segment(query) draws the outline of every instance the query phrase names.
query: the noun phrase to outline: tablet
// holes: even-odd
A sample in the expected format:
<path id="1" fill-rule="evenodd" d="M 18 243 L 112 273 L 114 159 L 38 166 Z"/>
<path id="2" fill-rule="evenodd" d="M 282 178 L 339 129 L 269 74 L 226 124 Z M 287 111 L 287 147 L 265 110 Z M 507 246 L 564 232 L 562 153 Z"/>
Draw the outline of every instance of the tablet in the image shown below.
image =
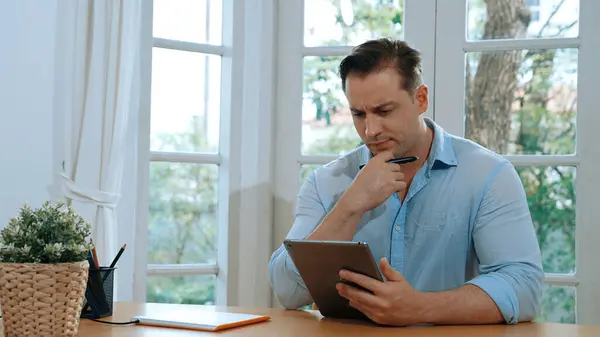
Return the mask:
<path id="1" fill-rule="evenodd" d="M 283 241 L 286 249 L 304 282 L 313 300 L 323 316 L 337 318 L 360 319 L 368 319 L 364 314 L 350 306 L 347 299 L 338 294 L 336 283 L 343 282 L 348 284 L 352 283 L 339 278 L 339 270 L 345 269 L 366 275 L 381 281 L 383 277 L 367 243 L 365 242 L 343 241 L 297 240 L 288 239 Z M 362 288 L 354 283 L 350 285 Z"/>

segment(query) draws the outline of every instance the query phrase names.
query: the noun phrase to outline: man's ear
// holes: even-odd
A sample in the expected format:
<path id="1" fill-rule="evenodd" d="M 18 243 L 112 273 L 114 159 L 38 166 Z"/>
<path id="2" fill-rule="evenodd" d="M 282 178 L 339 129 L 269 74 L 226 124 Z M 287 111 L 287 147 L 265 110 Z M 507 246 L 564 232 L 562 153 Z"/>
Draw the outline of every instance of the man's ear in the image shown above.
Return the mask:
<path id="1" fill-rule="evenodd" d="M 421 114 L 427 111 L 428 105 L 428 88 L 425 84 L 421 84 L 423 85 L 418 86 L 415 91 L 415 98 L 419 106 L 419 114 Z"/>

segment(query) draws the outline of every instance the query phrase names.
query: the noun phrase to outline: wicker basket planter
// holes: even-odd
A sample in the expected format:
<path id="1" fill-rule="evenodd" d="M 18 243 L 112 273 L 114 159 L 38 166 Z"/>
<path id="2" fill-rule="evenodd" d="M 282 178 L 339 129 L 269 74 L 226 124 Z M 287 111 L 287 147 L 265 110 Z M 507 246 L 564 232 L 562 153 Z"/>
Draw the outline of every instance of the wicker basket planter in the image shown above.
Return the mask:
<path id="1" fill-rule="evenodd" d="M 71 263 L 44 264 L 22 263 L 0 263 L 0 306 L 2 314 L 4 337 L 25 337 L 32 336 L 41 337 L 76 336 L 86 288 L 89 270 L 89 265 L 88 261 Z"/>

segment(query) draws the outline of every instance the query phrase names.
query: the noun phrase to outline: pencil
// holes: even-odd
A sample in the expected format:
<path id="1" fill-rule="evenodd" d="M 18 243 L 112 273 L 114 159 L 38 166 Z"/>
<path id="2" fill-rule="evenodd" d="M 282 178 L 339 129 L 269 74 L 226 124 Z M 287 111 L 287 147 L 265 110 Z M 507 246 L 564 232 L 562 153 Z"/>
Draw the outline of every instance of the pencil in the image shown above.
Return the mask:
<path id="1" fill-rule="evenodd" d="M 104 282 L 113 271 L 110 269 L 114 268 L 117 262 L 124 251 L 126 247 L 126 244 L 124 244 L 121 248 L 118 253 L 115 257 L 110 265 L 108 270 L 107 271 L 104 275 L 102 279 L 102 283 L 104 283 Z"/>
<path id="2" fill-rule="evenodd" d="M 94 246 L 92 249 L 92 254 L 94 262 L 95 267 L 98 271 L 99 267 L 99 263 L 98 258 L 96 253 L 96 249 Z"/>
<path id="3" fill-rule="evenodd" d="M 111 264 L 110 263 L 110 268 L 113 268 L 116 264 L 118 260 L 124 251 L 126 247 L 126 244 L 124 244 L 121 248 L 116 256 L 113 260 Z"/>

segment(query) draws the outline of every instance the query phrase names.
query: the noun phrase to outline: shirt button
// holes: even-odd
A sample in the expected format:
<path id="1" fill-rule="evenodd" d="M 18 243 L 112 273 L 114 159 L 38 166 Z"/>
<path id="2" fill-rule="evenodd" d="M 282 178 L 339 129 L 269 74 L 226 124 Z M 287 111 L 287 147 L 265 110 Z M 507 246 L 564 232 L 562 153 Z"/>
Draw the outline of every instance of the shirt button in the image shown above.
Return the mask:
<path id="1" fill-rule="evenodd" d="M 396 226 L 395 229 L 396 231 L 400 231 L 400 226 Z"/>

